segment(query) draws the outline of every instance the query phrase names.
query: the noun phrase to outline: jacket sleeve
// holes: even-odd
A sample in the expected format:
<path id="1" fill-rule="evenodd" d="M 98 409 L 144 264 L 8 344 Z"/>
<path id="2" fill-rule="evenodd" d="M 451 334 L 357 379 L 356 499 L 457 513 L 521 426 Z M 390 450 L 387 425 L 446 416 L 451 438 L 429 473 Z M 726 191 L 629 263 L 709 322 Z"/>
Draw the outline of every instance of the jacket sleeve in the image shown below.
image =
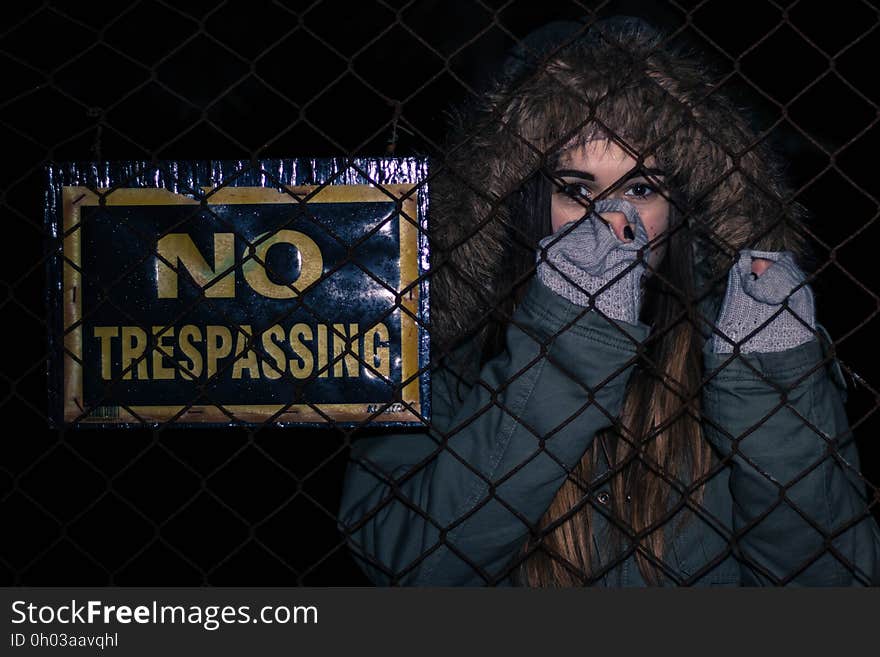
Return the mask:
<path id="1" fill-rule="evenodd" d="M 611 424 L 620 411 L 627 379 L 649 327 L 609 321 L 596 313 L 575 305 L 533 279 L 507 330 L 505 351 L 481 367 L 476 384 L 458 398 L 454 378 L 447 371 L 432 379 L 433 416 L 429 429 L 418 433 L 386 435 L 355 440 L 345 479 L 338 524 L 367 574 L 378 584 L 435 585 L 479 585 L 503 582 L 529 530 L 540 519 L 569 472 L 580 459 L 598 430 Z"/>
<path id="2" fill-rule="evenodd" d="M 729 486 L 733 503 L 733 537 L 731 545 L 740 563 L 742 585 L 782 585 L 827 586 L 873 585 L 880 576 L 880 529 L 871 514 L 864 481 L 859 476 L 859 456 L 845 413 L 843 391 L 832 379 L 823 345 L 815 339 L 796 347 L 774 353 L 722 354 L 704 351 L 707 381 L 703 389 L 706 436 L 728 462 Z"/>

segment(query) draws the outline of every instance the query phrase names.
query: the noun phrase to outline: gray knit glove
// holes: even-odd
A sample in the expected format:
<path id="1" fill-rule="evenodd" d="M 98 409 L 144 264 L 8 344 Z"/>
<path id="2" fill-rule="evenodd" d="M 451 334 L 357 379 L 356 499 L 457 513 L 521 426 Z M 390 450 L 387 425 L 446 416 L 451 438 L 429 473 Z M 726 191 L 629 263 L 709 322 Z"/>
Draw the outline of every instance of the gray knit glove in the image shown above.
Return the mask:
<path id="1" fill-rule="evenodd" d="M 582 220 L 567 223 L 556 232 L 540 240 L 536 258 L 538 279 L 547 287 L 577 305 L 588 307 L 595 303 L 595 308 L 608 317 L 637 325 L 641 301 L 641 282 L 648 253 L 648 235 L 635 206 L 624 199 L 603 199 L 594 204 L 593 212 Z M 621 242 L 614 233 L 610 225 L 601 219 L 597 213 L 611 211 L 624 213 L 635 236 L 631 242 Z M 637 252 L 643 248 L 642 260 Z"/>
<path id="2" fill-rule="evenodd" d="M 815 320 L 815 305 L 813 292 L 808 285 L 798 286 L 805 280 L 805 276 L 795 263 L 791 251 L 776 252 L 743 250 L 729 273 L 726 295 L 716 325 L 717 330 L 729 339 L 713 333 L 711 347 L 715 353 L 733 353 L 733 344 L 744 340 L 777 312 L 780 314 L 740 345 L 740 352 L 775 352 L 793 348 L 814 338 Z M 759 276 L 752 273 L 752 258 L 760 258 L 775 261 Z M 788 309 L 782 305 L 787 298 Z"/>

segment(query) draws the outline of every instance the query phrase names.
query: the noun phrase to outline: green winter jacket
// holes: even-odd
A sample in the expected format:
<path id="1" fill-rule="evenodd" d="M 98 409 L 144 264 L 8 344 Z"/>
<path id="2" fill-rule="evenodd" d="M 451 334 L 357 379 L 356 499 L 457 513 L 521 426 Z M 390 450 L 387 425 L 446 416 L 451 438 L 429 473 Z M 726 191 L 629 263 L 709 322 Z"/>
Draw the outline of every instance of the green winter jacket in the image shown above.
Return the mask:
<path id="1" fill-rule="evenodd" d="M 431 429 L 358 439 L 353 443 L 339 514 L 339 526 L 365 572 L 375 583 L 431 586 L 513 584 L 512 573 L 528 533 L 526 524 L 536 524 L 599 430 L 609 426 L 621 410 L 627 381 L 650 327 L 611 322 L 564 299 L 533 279 L 506 332 L 506 350 L 482 366 L 477 382 L 463 383 L 451 368 L 439 368 L 433 373 Z M 829 359 L 823 342 L 814 340 L 784 352 L 735 356 L 704 351 L 703 433 L 713 446 L 718 460 L 696 515 L 677 533 L 667 532 L 665 556 L 669 585 L 725 586 L 782 584 L 813 586 L 876 585 L 880 572 L 880 530 L 868 507 L 864 484 L 857 475 L 860 462 L 844 410 L 845 388 L 837 363 Z M 604 543 L 609 520 L 601 510 L 611 506 L 605 459 L 595 474 L 594 536 L 604 575 L 597 584 L 612 587 L 645 586 L 631 549 L 624 560 L 612 560 Z"/>

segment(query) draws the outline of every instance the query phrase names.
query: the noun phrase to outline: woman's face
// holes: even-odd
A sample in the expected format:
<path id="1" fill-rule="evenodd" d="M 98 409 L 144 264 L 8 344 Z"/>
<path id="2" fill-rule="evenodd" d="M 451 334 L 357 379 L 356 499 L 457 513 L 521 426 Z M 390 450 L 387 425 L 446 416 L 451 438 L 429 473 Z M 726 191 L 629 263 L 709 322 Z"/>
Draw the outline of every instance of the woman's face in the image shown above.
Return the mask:
<path id="1" fill-rule="evenodd" d="M 648 264 L 655 269 L 661 262 L 666 249 L 666 241 L 656 239 L 667 230 L 669 222 L 669 202 L 660 191 L 664 177 L 663 172 L 654 168 L 655 162 L 652 157 L 645 158 L 644 171 L 637 169 L 636 160 L 621 149 L 616 143 L 603 140 L 594 140 L 581 147 L 573 148 L 565 152 L 561 158 L 555 178 L 562 181 L 563 185 L 557 185 L 551 198 L 551 222 L 554 233 L 567 223 L 584 217 L 587 203 L 601 194 L 603 198 L 622 198 L 632 203 L 637 209 L 646 229 L 650 242 Z M 611 225 L 617 237 L 623 241 L 630 241 L 631 237 L 623 231 L 627 224 L 624 214 L 617 212 L 604 212 L 599 215 Z M 612 187 L 613 191 L 602 193 Z"/>

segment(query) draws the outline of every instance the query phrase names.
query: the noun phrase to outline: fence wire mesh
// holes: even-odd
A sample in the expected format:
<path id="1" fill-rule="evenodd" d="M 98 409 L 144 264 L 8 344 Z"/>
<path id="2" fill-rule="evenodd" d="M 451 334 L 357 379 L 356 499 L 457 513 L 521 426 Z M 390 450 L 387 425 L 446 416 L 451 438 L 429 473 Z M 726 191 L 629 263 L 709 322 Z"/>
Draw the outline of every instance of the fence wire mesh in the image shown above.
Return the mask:
<path id="1" fill-rule="evenodd" d="M 2 516 L 8 531 L 0 552 L 3 583 L 19 585 L 363 584 L 363 568 L 392 584 L 443 581 L 444 562 L 469 582 L 500 583 L 535 555 L 582 583 L 602 582 L 631 555 L 640 554 L 674 584 L 692 584 L 715 569 L 782 507 L 798 515 L 820 543 L 782 573 L 738 553 L 766 584 L 791 584 L 828 555 L 850 570 L 856 567 L 834 541 L 870 514 L 880 517 L 877 372 L 871 359 L 879 303 L 870 246 L 877 232 L 878 184 L 870 170 L 878 140 L 878 85 L 870 65 L 878 51 L 880 9 L 868 1 L 839 2 L 832 8 L 809 2 L 530 2 L 477 0 L 337 3 L 330 0 L 171 3 L 148 0 L 125 3 L 23 3 L 8 8 L 0 39 L 4 86 L 0 101 L 0 128 L 5 146 L 0 201 L 12 234 L 1 271 L 6 294 L 0 306 L 7 334 L 0 372 L 7 425 L 0 462 Z M 46 165 L 68 161 L 242 160 L 289 157 L 427 156 L 432 161 L 427 186 L 451 173 L 462 190 L 479 191 L 480 182 L 452 170 L 447 113 L 483 97 L 508 54 L 533 30 L 554 20 L 592 21 L 612 14 L 640 15 L 666 31 L 670 42 L 686 42 L 721 74 L 708 94 L 722 92 L 749 107 L 757 148 L 766 142 L 783 155 L 795 200 L 816 217 L 803 228 L 813 259 L 809 281 L 816 294 L 819 319 L 832 337 L 826 360 L 783 385 L 769 382 L 777 398 L 756 423 L 736 428 L 704 418 L 704 428 L 737 445 L 785 415 L 824 445 L 819 459 L 794 465 L 783 482 L 763 470 L 760 452 L 738 467 L 753 467 L 752 485 L 770 505 L 731 535 L 706 528 L 725 545 L 717 555 L 699 542 L 700 555 L 656 557 L 648 548 L 654 530 L 671 524 L 673 513 L 660 515 L 616 556 L 584 574 L 544 538 L 583 515 L 631 536 L 632 528 L 616 513 L 633 499 L 619 500 L 613 481 L 629 462 L 599 480 L 584 479 L 551 446 L 587 413 L 605 416 L 607 427 L 618 419 L 600 400 L 632 362 L 610 371 L 592 387 L 579 380 L 575 366 L 553 359 L 549 338 L 505 381 L 477 378 L 488 402 L 458 423 L 429 426 L 435 449 L 390 472 L 366 463 L 383 491 L 359 518 L 339 522 L 340 497 L 352 447 L 388 432 L 361 426 L 295 430 L 265 425 L 189 432 L 168 421 L 158 428 L 92 431 L 48 427 L 46 396 L 51 324 L 44 307 L 47 261 L 58 256 L 61 245 L 42 222 Z M 519 473 L 547 458 L 574 484 L 577 498 L 563 515 L 540 527 L 507 497 Z M 584 404 L 572 416 L 537 420 L 503 394 L 544 362 L 581 386 Z M 505 471 L 488 474 L 458 452 L 469 427 L 494 414 L 533 438 L 533 448 Z M 809 376 L 829 376 L 835 356 L 849 388 L 845 409 L 853 435 L 826 436 L 814 409 L 805 414 L 789 396 Z M 438 518 L 406 487 L 443 459 L 458 465 L 463 482 L 480 482 L 486 493 L 449 518 Z M 865 495 L 865 506 L 846 518 L 811 518 L 798 507 L 812 473 L 834 462 Z M 480 549 L 461 538 L 461 528 L 478 526 L 489 514 L 509 513 L 519 528 L 512 560 L 499 564 L 474 559 Z M 686 483 L 642 452 L 629 457 L 662 481 L 708 528 L 713 519 L 690 496 L 701 485 L 726 474 L 733 462 L 727 457 L 697 482 Z M 492 309 L 472 331 L 499 322 L 518 327 L 511 303 L 534 276 L 534 266 L 505 280 L 505 306 Z M 411 520 L 401 534 L 366 538 L 383 517 L 400 511 Z M 449 347 L 435 342 L 432 377 L 449 370 Z M 733 356 L 702 380 L 708 387 L 734 364 L 762 373 Z M 838 453 L 854 438 L 862 466 L 857 471 Z M 512 249 L 533 253 L 537 243 L 526 233 L 514 233 Z M 693 402 L 680 392 L 676 417 L 688 417 Z M 498 220 L 490 215 L 458 244 L 463 244 Z M 407 531 L 427 537 L 412 555 Z M 428 280 L 450 266 L 438 258 Z M 147 246 L 143 258 L 162 257 Z"/>

